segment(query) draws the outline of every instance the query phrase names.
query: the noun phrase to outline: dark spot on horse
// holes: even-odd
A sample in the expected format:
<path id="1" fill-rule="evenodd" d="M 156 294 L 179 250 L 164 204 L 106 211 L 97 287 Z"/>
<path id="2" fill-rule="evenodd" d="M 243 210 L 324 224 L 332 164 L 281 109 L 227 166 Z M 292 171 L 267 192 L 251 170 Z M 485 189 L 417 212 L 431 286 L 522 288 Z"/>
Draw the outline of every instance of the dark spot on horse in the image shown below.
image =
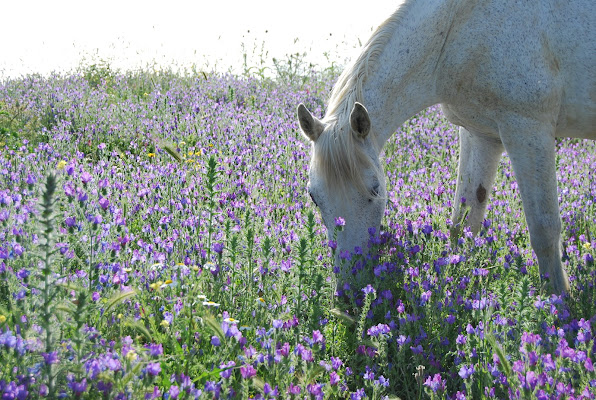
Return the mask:
<path id="1" fill-rule="evenodd" d="M 486 199 L 486 189 L 480 184 L 477 189 L 476 192 L 476 196 L 479 203 L 483 203 Z"/>

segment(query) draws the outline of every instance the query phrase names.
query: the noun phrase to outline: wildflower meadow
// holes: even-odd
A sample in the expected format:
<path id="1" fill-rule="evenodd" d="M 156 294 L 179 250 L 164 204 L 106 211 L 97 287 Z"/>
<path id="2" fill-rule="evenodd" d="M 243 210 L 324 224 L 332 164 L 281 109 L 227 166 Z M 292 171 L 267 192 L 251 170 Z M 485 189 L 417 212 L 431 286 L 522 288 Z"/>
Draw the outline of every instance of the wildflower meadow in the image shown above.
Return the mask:
<path id="1" fill-rule="evenodd" d="M 571 292 L 563 297 L 549 295 L 530 245 L 520 195 L 508 158 L 503 157 L 481 233 L 449 237 L 459 148 L 456 127 L 448 123 L 437 105 L 411 119 L 386 144 L 383 160 L 388 186 L 387 209 L 380 232 L 370 231 L 371 256 L 340 254 L 340 258 L 350 273 L 349 283 L 336 288 L 334 232 L 327 233 L 316 208 L 306 193 L 310 148 L 298 128 L 295 109 L 301 102 L 321 118 L 339 68 L 283 69 L 268 77 L 255 68 L 235 75 L 215 72 L 154 70 L 114 71 L 102 64 L 70 72 L 0 80 L 0 396 L 8 399 L 596 399 L 596 266 L 596 142 L 564 139 L 557 143 L 557 174 L 563 223 L 564 266 L 570 276 Z"/>

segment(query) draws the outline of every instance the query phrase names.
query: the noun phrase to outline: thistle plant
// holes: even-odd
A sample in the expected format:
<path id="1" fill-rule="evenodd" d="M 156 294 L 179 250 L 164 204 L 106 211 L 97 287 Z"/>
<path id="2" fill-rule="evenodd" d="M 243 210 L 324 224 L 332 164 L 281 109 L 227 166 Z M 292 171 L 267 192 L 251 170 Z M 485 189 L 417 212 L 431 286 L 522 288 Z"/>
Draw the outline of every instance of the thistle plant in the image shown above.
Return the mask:
<path id="1" fill-rule="evenodd" d="M 55 194 L 57 186 L 57 176 L 53 173 L 49 173 L 46 179 L 39 205 L 40 212 L 38 221 L 40 235 L 38 245 L 39 251 L 36 255 L 39 262 L 39 272 L 37 276 L 38 288 L 41 292 L 39 296 L 39 307 L 40 311 L 38 315 L 40 325 L 43 329 L 43 351 L 45 362 L 43 368 L 44 381 L 48 389 L 48 396 L 52 397 L 56 396 L 56 379 L 57 349 L 60 332 L 56 324 L 57 304 L 60 287 L 56 285 L 58 278 L 55 272 L 56 255 L 55 242 L 55 222 L 56 216 L 55 211 L 56 199 Z"/>
<path id="2" fill-rule="evenodd" d="M 215 197 L 217 193 L 218 175 L 217 162 L 214 156 L 211 156 L 207 161 L 205 177 L 205 191 L 206 189 L 205 197 L 208 216 L 207 249 L 207 259 L 210 260 L 212 249 L 213 224 L 216 200 Z"/>
<path id="3" fill-rule="evenodd" d="M 304 279 L 306 278 L 307 268 L 307 261 L 308 243 L 306 238 L 300 238 L 297 251 L 298 255 L 298 271 L 297 294 L 297 302 L 296 315 L 301 316 L 303 315 L 302 302 L 303 304 L 303 291 Z"/>

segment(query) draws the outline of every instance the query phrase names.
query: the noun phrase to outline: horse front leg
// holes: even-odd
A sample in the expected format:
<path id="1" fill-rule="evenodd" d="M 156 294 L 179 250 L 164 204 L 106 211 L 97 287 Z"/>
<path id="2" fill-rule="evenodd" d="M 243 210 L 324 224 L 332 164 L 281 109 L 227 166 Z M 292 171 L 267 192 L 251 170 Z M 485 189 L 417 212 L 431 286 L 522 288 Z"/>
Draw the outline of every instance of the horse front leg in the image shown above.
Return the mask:
<path id="1" fill-rule="evenodd" d="M 454 241 L 459 238 L 464 226 L 469 226 L 474 234 L 478 233 L 484 218 L 488 198 L 492 189 L 498 164 L 503 151 L 503 145 L 497 140 L 487 138 L 473 133 L 460 126 L 460 150 L 458 174 L 452 219 L 451 237 Z"/>
<path id="2" fill-rule="evenodd" d="M 560 244 L 561 236 L 561 223 L 557 192 L 555 150 L 555 138 L 553 126 L 526 119 L 521 119 L 508 127 L 504 126 L 500 134 L 504 145 L 509 155 L 521 195 L 532 247 L 538 259 L 541 276 L 548 276 L 553 290 L 558 294 L 569 291 L 569 284 L 566 272 L 562 269 Z"/>

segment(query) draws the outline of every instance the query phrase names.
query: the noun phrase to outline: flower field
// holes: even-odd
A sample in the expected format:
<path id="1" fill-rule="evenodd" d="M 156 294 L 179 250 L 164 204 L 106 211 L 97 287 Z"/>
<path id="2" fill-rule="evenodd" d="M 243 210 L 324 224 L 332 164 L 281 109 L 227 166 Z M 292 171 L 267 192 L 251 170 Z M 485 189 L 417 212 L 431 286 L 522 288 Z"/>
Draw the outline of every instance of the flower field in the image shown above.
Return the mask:
<path id="1" fill-rule="evenodd" d="M 388 205 L 381 232 L 371 232 L 372 257 L 355 265 L 358 255 L 341 255 L 347 268 L 353 264 L 350 284 L 335 288 L 334 242 L 329 240 L 317 210 L 306 194 L 310 148 L 298 128 L 294 109 L 301 101 L 320 118 L 337 73 L 331 70 L 273 79 L 255 75 L 237 76 L 200 72 L 183 75 L 167 71 L 114 72 L 104 68 L 89 68 L 80 72 L 46 77 L 34 75 L 0 82 L 0 393 L 3 399 L 71 398 L 76 399 L 429 399 L 596 399 L 596 267 L 596 143 L 569 139 L 557 143 L 559 196 L 563 220 L 564 265 L 571 279 L 571 296 L 550 296 L 542 284 L 529 240 L 517 185 L 508 158 L 503 157 L 481 234 L 448 237 L 459 149 L 456 128 L 445 120 L 438 106 L 429 109 L 408 121 L 387 143 L 383 159 L 388 185 Z"/>

